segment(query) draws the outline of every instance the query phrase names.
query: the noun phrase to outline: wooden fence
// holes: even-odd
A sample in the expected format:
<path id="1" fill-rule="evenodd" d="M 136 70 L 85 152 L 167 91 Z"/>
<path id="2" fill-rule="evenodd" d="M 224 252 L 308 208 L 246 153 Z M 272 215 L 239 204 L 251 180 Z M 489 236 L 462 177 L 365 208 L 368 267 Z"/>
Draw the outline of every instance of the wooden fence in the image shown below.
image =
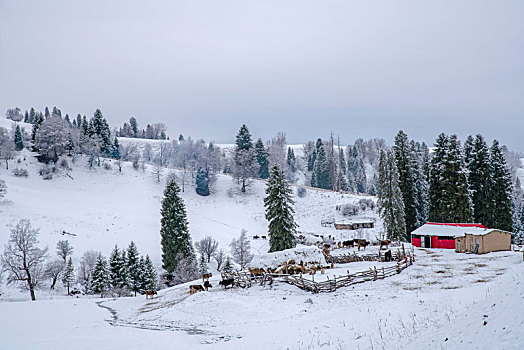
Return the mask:
<path id="1" fill-rule="evenodd" d="M 378 268 L 374 267 L 368 270 L 345 275 L 326 280 L 327 281 L 317 282 L 303 278 L 301 274 L 299 275 L 280 274 L 266 273 L 256 276 L 247 271 L 234 272 L 229 274 L 222 274 L 222 279 L 234 278 L 234 285 L 244 288 L 252 286 L 252 283 L 260 283 L 260 285 L 271 285 L 276 278 L 282 281 L 295 286 L 301 289 L 315 293 L 336 291 L 339 288 L 369 281 L 374 281 L 398 274 L 408 267 L 412 265 L 414 261 L 414 257 L 410 254 L 392 266 Z"/>

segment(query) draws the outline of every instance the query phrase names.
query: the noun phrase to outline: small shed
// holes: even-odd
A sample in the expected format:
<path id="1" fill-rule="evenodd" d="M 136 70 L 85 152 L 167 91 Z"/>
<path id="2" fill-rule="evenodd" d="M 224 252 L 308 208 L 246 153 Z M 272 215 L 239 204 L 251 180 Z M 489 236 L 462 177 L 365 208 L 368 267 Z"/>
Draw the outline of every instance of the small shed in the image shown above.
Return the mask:
<path id="1" fill-rule="evenodd" d="M 348 223 L 334 223 L 335 228 L 338 230 L 356 230 L 362 228 L 374 228 L 374 221 L 370 220 L 360 220 L 358 221 L 352 221 Z"/>
<path id="2" fill-rule="evenodd" d="M 498 251 L 507 251 L 511 250 L 511 241 L 512 233 L 496 229 L 488 229 L 484 232 L 464 233 L 463 236 L 455 238 L 455 252 L 469 252 L 481 254 Z"/>

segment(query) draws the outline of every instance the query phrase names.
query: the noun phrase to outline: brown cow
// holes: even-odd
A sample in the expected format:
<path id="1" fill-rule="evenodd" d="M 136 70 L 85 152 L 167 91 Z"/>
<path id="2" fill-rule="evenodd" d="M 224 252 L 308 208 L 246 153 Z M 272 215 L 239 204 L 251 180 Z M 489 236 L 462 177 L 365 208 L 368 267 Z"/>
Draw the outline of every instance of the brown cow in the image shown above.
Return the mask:
<path id="1" fill-rule="evenodd" d="M 201 285 L 190 285 L 190 294 L 192 294 L 202 291 L 204 291 L 204 287 Z"/>
<path id="2" fill-rule="evenodd" d="M 391 242 L 390 240 L 380 240 L 380 248 L 378 249 L 382 249 L 383 246 L 386 246 L 386 249 L 388 249 L 388 247 Z"/>
<path id="3" fill-rule="evenodd" d="M 150 296 L 152 298 L 155 296 L 153 295 L 157 295 L 157 292 L 153 290 L 147 290 L 145 291 L 146 299 L 150 299 L 148 297 Z"/>
<path id="4" fill-rule="evenodd" d="M 212 277 L 212 273 L 206 273 L 202 274 L 203 283 L 205 280 L 209 280 L 210 277 Z"/>

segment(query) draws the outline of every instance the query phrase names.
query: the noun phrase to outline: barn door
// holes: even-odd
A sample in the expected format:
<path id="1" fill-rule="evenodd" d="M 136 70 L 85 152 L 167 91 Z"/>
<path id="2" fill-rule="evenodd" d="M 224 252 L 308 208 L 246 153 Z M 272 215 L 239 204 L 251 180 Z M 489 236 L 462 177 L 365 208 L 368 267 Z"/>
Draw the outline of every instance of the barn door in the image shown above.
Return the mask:
<path id="1" fill-rule="evenodd" d="M 424 247 L 427 248 L 431 248 L 431 237 L 429 236 L 424 236 Z"/>

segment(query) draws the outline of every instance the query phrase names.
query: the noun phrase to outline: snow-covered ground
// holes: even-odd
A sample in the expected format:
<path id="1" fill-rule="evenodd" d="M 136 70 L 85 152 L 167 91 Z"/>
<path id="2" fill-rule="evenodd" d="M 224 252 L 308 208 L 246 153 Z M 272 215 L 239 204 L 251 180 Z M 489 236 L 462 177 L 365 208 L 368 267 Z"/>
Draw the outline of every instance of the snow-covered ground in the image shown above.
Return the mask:
<path id="1" fill-rule="evenodd" d="M 277 281 L 271 286 L 256 286 L 246 289 L 223 290 L 217 286 L 217 276 L 210 280 L 214 286 L 210 291 L 189 295 L 187 284 L 160 291 L 156 299 L 146 300 L 142 297 L 113 299 L 79 299 L 73 298 L 11 303 L 0 303 L 0 349 L 112 349 L 116 348 L 137 349 L 207 348 L 218 349 L 484 349 L 521 349 L 524 344 L 524 266 L 521 253 L 503 252 L 480 256 L 460 254 L 447 250 L 416 249 L 416 263 L 397 276 L 340 289 L 336 293 L 312 294 Z"/>
<path id="2" fill-rule="evenodd" d="M 312 294 L 277 280 L 272 286 L 255 285 L 248 289 L 221 290 L 218 285 L 218 276 L 213 277 L 211 291 L 189 295 L 188 284 L 159 291 L 158 298 L 146 301 L 144 297 L 112 299 L 66 297 L 60 288 L 55 292 L 37 290 L 37 302 L 27 301 L 29 294 L 0 284 L 0 349 L 145 349 L 200 348 L 231 349 L 524 349 L 524 266 L 521 253 L 503 252 L 480 256 L 459 254 L 448 250 L 415 249 L 416 263 L 400 274 L 383 280 L 356 285 L 326 294 Z M 28 218 L 40 231 L 40 244 L 49 246 L 53 256 L 57 240 L 68 239 L 74 248 L 73 259 L 76 265 L 85 249 L 100 250 L 107 256 L 115 244 L 125 248 L 133 239 L 141 254 L 149 254 L 156 265 L 160 265 L 160 204 L 167 174 L 172 171 L 181 179 L 181 171 L 166 168 L 159 184 L 150 168 L 135 170 L 124 161 L 121 173 L 114 162 L 105 160 L 103 166 L 89 169 L 85 158 L 78 157 L 70 170 L 61 167 L 52 180 L 43 180 L 38 171 L 43 166 L 26 150 L 10 163 L 10 170 L 0 163 L 0 178 L 6 181 L 9 193 L 0 203 L 0 250 L 8 240 L 10 228 L 21 218 Z M 193 180 L 189 174 L 182 196 L 186 204 L 191 235 L 194 241 L 209 235 L 219 241 L 220 247 L 228 250 L 232 238 L 237 237 L 242 229 L 247 229 L 250 236 L 267 234 L 263 203 L 265 185 L 264 181 L 254 181 L 246 194 L 239 193 L 237 184 L 229 176 L 219 175 L 212 196 L 202 197 L 195 193 Z M 312 235 L 332 235 L 336 241 L 356 237 L 374 240 L 380 235 L 381 223 L 374 211 L 363 212 L 360 216 L 376 220 L 376 228 L 357 231 L 337 231 L 332 227 L 322 227 L 321 220 L 333 217 L 339 222 L 345 219 L 334 209 L 338 205 L 352 203 L 366 197 L 309 189 L 305 198 L 295 197 L 296 220 L 300 230 L 311 241 L 319 238 Z M 282 261 L 306 256 L 313 261 L 323 259 L 314 247 L 299 247 L 302 251 L 267 254 L 268 240 L 253 239 L 251 243 L 255 256 L 252 267 L 275 266 Z M 324 275 L 316 275 L 314 280 L 365 270 L 373 266 L 382 267 L 377 261 L 338 265 Z M 27 178 L 12 176 L 11 169 L 26 168 L 29 174 Z M 353 249 L 337 250 L 332 254 L 353 253 Z M 369 246 L 366 254 L 378 248 Z"/>

